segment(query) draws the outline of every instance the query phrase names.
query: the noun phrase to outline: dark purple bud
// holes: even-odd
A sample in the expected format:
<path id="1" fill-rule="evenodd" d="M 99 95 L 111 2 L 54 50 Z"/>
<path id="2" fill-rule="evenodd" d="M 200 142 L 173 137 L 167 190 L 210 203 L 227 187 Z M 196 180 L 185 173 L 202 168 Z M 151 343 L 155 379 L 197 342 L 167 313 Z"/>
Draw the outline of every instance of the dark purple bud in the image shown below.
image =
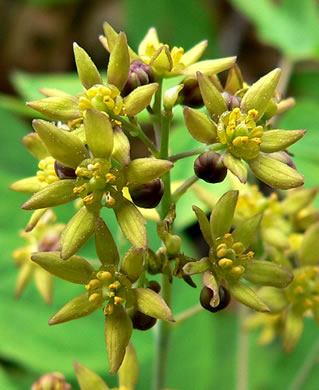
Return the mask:
<path id="1" fill-rule="evenodd" d="M 240 107 L 241 99 L 241 98 L 230 94 L 227 92 L 222 92 L 222 95 L 227 106 L 228 110 L 228 111 L 232 111 L 235 108 Z"/>
<path id="2" fill-rule="evenodd" d="M 61 180 L 66 179 L 71 179 L 76 177 L 75 171 L 73 168 L 64 166 L 63 164 L 56 160 L 54 165 L 55 171 L 57 175 Z"/>
<path id="3" fill-rule="evenodd" d="M 227 307 L 229 303 L 230 303 L 231 297 L 228 291 L 225 287 L 221 286 L 219 287 L 219 291 L 220 303 L 215 307 L 211 307 L 210 302 L 214 295 L 214 292 L 210 289 L 208 287 L 204 286 L 201 291 L 200 298 L 200 303 L 203 308 L 209 311 L 214 313 L 219 311 L 222 310 Z"/>
<path id="4" fill-rule="evenodd" d="M 135 329 L 142 330 L 140 331 L 145 331 L 151 328 L 155 325 L 157 320 L 156 319 L 145 314 L 135 309 L 129 309 L 128 313 L 132 321 L 133 327 Z"/>
<path id="5" fill-rule="evenodd" d="M 147 183 L 139 185 L 135 185 L 129 186 L 129 191 L 132 199 L 135 205 L 139 207 L 146 208 L 153 208 L 157 206 L 161 200 L 164 192 L 164 185 L 161 179 L 157 178 Z"/>
<path id="6" fill-rule="evenodd" d="M 277 152 L 269 153 L 268 156 L 285 164 L 289 166 L 294 169 L 296 169 L 296 167 L 292 159 L 288 153 L 284 151 L 281 151 Z"/>
<path id="7" fill-rule="evenodd" d="M 154 72 L 150 66 L 138 60 L 134 60 L 130 65 L 130 67 L 128 79 L 122 91 L 122 96 L 124 97 L 126 96 L 137 87 L 151 83 L 153 83 L 155 80 Z"/>
<path id="8" fill-rule="evenodd" d="M 149 281 L 147 288 L 148 288 L 152 290 L 157 293 L 159 293 L 161 289 L 161 288 L 160 284 L 156 281 L 154 280 L 150 280 L 152 281 Z"/>
<path id="9" fill-rule="evenodd" d="M 227 168 L 224 166 L 221 155 L 212 151 L 208 151 L 203 153 L 198 156 L 194 163 L 194 169 L 196 176 L 205 181 L 209 183 L 216 183 L 221 182 L 225 179 L 227 172 Z"/>
<path id="10" fill-rule="evenodd" d="M 180 83 L 184 85 L 184 86 L 182 90 L 180 91 L 177 103 L 182 104 L 188 106 L 192 108 L 199 108 L 203 106 L 204 104 L 200 91 L 199 85 L 196 77 L 190 76 L 188 77 L 187 77 Z"/>

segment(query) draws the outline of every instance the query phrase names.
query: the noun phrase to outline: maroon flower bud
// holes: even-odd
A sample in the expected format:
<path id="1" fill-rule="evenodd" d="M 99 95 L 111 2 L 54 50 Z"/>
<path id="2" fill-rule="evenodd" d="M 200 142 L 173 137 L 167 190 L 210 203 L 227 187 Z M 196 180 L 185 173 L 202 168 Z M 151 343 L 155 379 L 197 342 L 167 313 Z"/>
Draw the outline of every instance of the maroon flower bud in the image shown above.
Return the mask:
<path id="1" fill-rule="evenodd" d="M 71 179 L 76 177 L 75 171 L 73 168 L 64 166 L 63 164 L 56 160 L 54 165 L 55 171 L 57 175 L 61 180 L 66 179 Z"/>
<path id="2" fill-rule="evenodd" d="M 204 104 L 200 91 L 199 85 L 196 77 L 190 76 L 185 78 L 184 78 L 182 82 L 180 83 L 184 85 L 184 86 L 182 90 L 180 91 L 177 103 L 182 104 L 188 106 L 192 108 L 199 108 L 203 106 Z"/>
<path id="3" fill-rule="evenodd" d="M 137 87 L 151 83 L 155 82 L 154 72 L 150 66 L 138 60 L 134 60 L 130 65 L 130 67 L 128 79 L 122 91 L 122 96 L 124 97 L 126 96 Z"/>
<path id="4" fill-rule="evenodd" d="M 161 179 L 157 178 L 147 183 L 139 185 L 133 185 L 129 187 L 129 191 L 132 199 L 135 205 L 139 207 L 146 208 L 153 208 L 157 206 L 161 200 L 164 192 L 164 185 Z"/>
<path id="5" fill-rule="evenodd" d="M 227 92 L 222 92 L 222 95 L 227 106 L 228 110 L 228 111 L 232 111 L 234 108 L 239 107 L 240 107 L 241 99 L 241 98 L 230 94 Z"/>
<path id="6" fill-rule="evenodd" d="M 140 331 L 145 331 L 151 328 L 155 325 L 157 320 L 156 319 L 145 314 L 135 309 L 129 309 L 128 313 L 132 321 L 133 327 L 135 329 L 142 330 Z"/>
<path id="7" fill-rule="evenodd" d="M 220 303 L 215 307 L 210 306 L 210 302 L 214 295 L 214 292 L 210 289 L 208 287 L 204 286 L 201 291 L 200 298 L 200 303 L 203 308 L 209 311 L 214 313 L 219 311 L 222 310 L 227 307 L 230 302 L 231 298 L 231 297 L 228 291 L 225 287 L 221 286 L 219 288 Z"/>
<path id="8" fill-rule="evenodd" d="M 225 179 L 227 172 L 227 168 L 224 166 L 221 155 L 212 151 L 208 151 L 203 153 L 198 156 L 194 163 L 194 169 L 196 176 L 200 178 L 209 183 L 216 183 L 221 182 Z"/>
<path id="9" fill-rule="evenodd" d="M 159 293 L 161 289 L 161 288 L 160 284 L 156 281 L 154 280 L 150 280 L 152 281 L 149 281 L 147 288 L 148 288 L 152 290 L 157 293 Z"/>

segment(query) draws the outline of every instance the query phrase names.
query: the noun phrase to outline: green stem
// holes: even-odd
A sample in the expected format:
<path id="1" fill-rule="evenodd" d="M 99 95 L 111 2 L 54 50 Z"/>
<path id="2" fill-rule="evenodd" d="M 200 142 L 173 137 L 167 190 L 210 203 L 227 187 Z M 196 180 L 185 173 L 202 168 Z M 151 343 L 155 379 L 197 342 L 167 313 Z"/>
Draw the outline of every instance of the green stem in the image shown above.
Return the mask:
<path id="1" fill-rule="evenodd" d="M 248 390 L 248 369 L 249 347 L 249 337 L 248 333 L 244 328 L 244 323 L 248 310 L 246 306 L 239 304 L 238 307 L 238 335 L 237 358 L 237 373 L 236 390 Z"/>
<path id="2" fill-rule="evenodd" d="M 147 147 L 152 153 L 155 157 L 159 157 L 159 151 L 150 138 L 145 134 L 143 130 L 139 125 L 137 126 L 133 125 L 132 123 L 128 122 L 119 116 L 118 116 L 113 115 L 112 118 L 121 122 L 123 130 L 129 133 L 137 134 L 136 135 L 137 137 L 141 139 L 141 140 Z"/>
<path id="3" fill-rule="evenodd" d="M 166 386 L 165 385 L 168 359 L 168 351 L 171 327 L 163 321 L 159 321 L 157 326 L 156 341 L 155 372 L 153 382 L 153 390 L 159 390 Z M 172 112 L 163 112 L 161 118 L 161 127 L 160 153 L 159 157 L 163 159 L 168 159 L 169 135 L 170 125 L 172 118 Z M 170 174 L 168 171 L 162 178 L 164 185 L 164 192 L 160 206 L 160 212 L 161 220 L 165 218 L 171 206 L 171 195 Z M 171 284 L 166 275 L 162 274 L 161 277 L 161 287 L 162 295 L 168 306 L 171 306 Z"/>
<path id="4" fill-rule="evenodd" d="M 155 94 L 153 107 L 152 107 L 154 114 L 152 115 L 154 130 L 155 135 L 156 145 L 159 146 L 161 142 L 161 134 L 162 128 L 161 130 L 162 120 L 161 111 L 162 91 L 162 80 L 158 80 L 159 86 Z"/>
<path id="5" fill-rule="evenodd" d="M 212 150 L 213 151 L 217 151 L 225 149 L 225 145 L 224 145 L 220 143 L 215 143 L 217 144 L 205 145 L 200 147 L 189 151 L 180 153 L 169 157 L 169 160 L 173 162 L 177 161 L 181 159 L 185 158 L 199 154 Z"/>
<path id="6" fill-rule="evenodd" d="M 291 390 L 300 390 L 302 389 L 305 382 L 311 371 L 317 362 L 319 355 L 319 337 L 311 349 L 308 355 L 301 366 L 288 389 Z"/>
<path id="7" fill-rule="evenodd" d="M 172 195 L 172 199 L 173 203 L 176 203 L 179 198 L 195 183 L 196 183 L 198 179 L 199 178 L 195 175 L 188 179 L 179 187 L 178 187 Z"/>

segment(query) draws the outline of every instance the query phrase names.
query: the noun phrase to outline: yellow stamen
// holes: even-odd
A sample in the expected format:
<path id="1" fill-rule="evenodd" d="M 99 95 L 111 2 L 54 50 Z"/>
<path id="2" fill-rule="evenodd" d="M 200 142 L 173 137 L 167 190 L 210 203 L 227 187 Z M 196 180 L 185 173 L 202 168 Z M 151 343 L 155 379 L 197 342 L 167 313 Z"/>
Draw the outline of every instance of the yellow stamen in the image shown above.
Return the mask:
<path id="1" fill-rule="evenodd" d="M 223 248 L 218 251 L 217 252 L 217 256 L 220 258 L 225 257 L 228 251 L 226 248 Z"/>
<path id="2" fill-rule="evenodd" d="M 218 261 L 218 265 L 222 268 L 224 269 L 231 266 L 233 263 L 233 261 L 227 258 L 222 258 L 222 259 Z"/>
<path id="3" fill-rule="evenodd" d="M 89 282 L 88 287 L 89 285 L 89 290 L 93 290 L 100 287 L 101 285 L 100 281 L 97 279 L 93 279 Z"/>
<path id="4" fill-rule="evenodd" d="M 105 176 L 107 184 L 108 183 L 114 183 L 116 179 L 116 176 L 115 175 L 111 173 L 107 173 Z"/>
<path id="5" fill-rule="evenodd" d="M 297 294 L 302 294 L 304 291 L 303 287 L 299 285 L 297 287 L 296 285 L 295 292 Z"/>
<path id="6" fill-rule="evenodd" d="M 95 305 L 97 305 L 101 303 L 101 294 L 97 293 L 92 293 L 94 294 L 91 294 L 89 298 L 89 302 Z"/>
<path id="7" fill-rule="evenodd" d="M 106 271 L 99 271 L 96 276 L 100 280 L 107 281 L 105 280 L 110 280 L 112 278 L 112 274 L 110 272 Z"/>
<path id="8" fill-rule="evenodd" d="M 85 205 L 89 205 L 93 203 L 94 199 L 94 195 L 92 194 L 90 194 L 88 195 L 83 198 L 83 202 Z"/>
<path id="9" fill-rule="evenodd" d="M 115 295 L 114 300 L 115 305 L 121 305 L 124 301 L 124 299 L 122 297 L 116 296 Z"/>
<path id="10" fill-rule="evenodd" d="M 113 313 L 114 309 L 114 305 L 111 303 L 109 303 L 105 306 L 103 311 L 105 316 L 110 315 Z"/>
<path id="11" fill-rule="evenodd" d="M 242 266 L 235 266 L 237 267 L 233 267 L 230 271 L 234 276 L 238 276 L 243 274 L 245 272 L 245 268 Z"/>
<path id="12" fill-rule="evenodd" d="M 121 285 L 119 281 L 115 281 L 115 282 L 110 284 L 109 287 L 110 290 L 117 290 Z"/>

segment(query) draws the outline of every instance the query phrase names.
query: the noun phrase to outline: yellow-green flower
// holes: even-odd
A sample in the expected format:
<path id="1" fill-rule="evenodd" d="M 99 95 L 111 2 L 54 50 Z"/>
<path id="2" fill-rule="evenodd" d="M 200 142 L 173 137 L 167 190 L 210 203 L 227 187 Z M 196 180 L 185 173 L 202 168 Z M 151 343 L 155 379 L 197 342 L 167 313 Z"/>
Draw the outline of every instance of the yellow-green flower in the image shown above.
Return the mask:
<path id="1" fill-rule="evenodd" d="M 115 374 L 121 365 L 125 354 L 125 350 L 131 337 L 133 325 L 126 309 L 134 308 L 145 315 L 167 321 L 174 321 L 170 309 L 165 302 L 162 297 L 149 288 L 133 287 L 133 283 L 138 280 L 144 268 L 144 249 L 132 247 L 125 255 L 119 265 L 119 254 L 115 243 L 110 232 L 102 219 L 98 218 L 95 223 L 95 239 L 96 249 L 101 265 L 97 270 L 89 262 L 80 256 L 74 255 L 65 260 L 61 260 L 59 252 L 41 252 L 32 254 L 32 260 L 54 275 L 72 283 L 81 284 L 85 286 L 86 291 L 66 304 L 50 319 L 49 324 L 54 325 L 86 316 L 102 307 L 105 318 L 105 337 L 111 374 Z"/>
<path id="2" fill-rule="evenodd" d="M 60 237 L 65 225 L 56 223 L 56 218 L 54 214 L 51 210 L 47 210 L 40 219 L 39 222 L 32 232 L 21 231 L 20 235 L 26 242 L 26 246 L 16 249 L 12 254 L 19 271 L 17 279 L 15 292 L 16 296 L 20 296 L 33 277 L 38 290 L 45 302 L 49 305 L 52 301 L 53 283 L 53 279 L 51 274 L 44 270 L 31 260 L 31 256 L 33 252 L 42 251 L 48 252 L 58 250 Z"/>
<path id="3" fill-rule="evenodd" d="M 213 308 L 219 306 L 219 287 L 224 284 L 234 298 L 252 309 L 259 311 L 270 311 L 267 306 L 247 284 L 243 283 L 242 279 L 256 285 L 272 286 L 280 288 L 285 287 L 290 283 L 293 277 L 291 271 L 278 264 L 262 260 L 253 260 L 254 254 L 249 248 L 253 242 L 261 220 L 261 214 L 256 215 L 238 224 L 230 234 L 238 195 L 238 191 L 230 191 L 223 195 L 216 204 L 211 214 L 210 221 L 208 221 L 204 212 L 196 206 L 193 207 L 199 222 L 202 233 L 210 248 L 209 255 L 196 262 L 189 262 L 183 268 L 185 273 L 189 275 L 203 272 L 203 281 L 205 286 L 213 292 L 210 304 Z"/>
<path id="4" fill-rule="evenodd" d="M 215 74 L 230 68 L 234 63 L 237 57 L 231 57 L 214 60 L 206 60 L 198 62 L 206 48 L 208 43 L 206 40 L 199 43 L 185 53 L 183 47 L 175 47 L 171 48 L 166 44 L 160 42 L 155 28 L 150 28 L 146 35 L 139 45 L 137 54 L 129 47 L 130 62 L 138 60 L 146 64 L 150 65 L 156 75 L 161 78 L 173 77 L 179 75 L 195 75 L 198 70 L 205 74 Z M 102 43 L 108 52 L 112 54 L 118 34 L 109 23 L 104 23 L 104 29 L 105 37 L 99 37 Z"/>
<path id="5" fill-rule="evenodd" d="M 199 72 L 197 73 L 198 81 L 202 97 L 210 117 L 203 113 L 187 107 L 184 108 L 184 117 L 187 128 L 194 138 L 209 145 L 213 145 L 214 151 L 217 147 L 223 156 L 223 163 L 242 183 L 247 181 L 247 172 L 245 161 L 257 177 L 262 181 L 272 187 L 283 189 L 298 187 L 303 184 L 303 177 L 294 169 L 281 160 L 276 154 L 298 141 L 305 134 L 304 130 L 289 130 L 272 129 L 267 120 L 276 112 L 276 104 L 272 101 L 280 76 L 280 69 L 275 69 L 260 79 L 254 84 L 248 88 L 244 88 L 243 82 L 235 82 L 233 89 L 238 89 L 239 96 L 234 96 L 220 91 L 213 81 Z M 272 113 L 272 106 L 275 107 Z"/>

